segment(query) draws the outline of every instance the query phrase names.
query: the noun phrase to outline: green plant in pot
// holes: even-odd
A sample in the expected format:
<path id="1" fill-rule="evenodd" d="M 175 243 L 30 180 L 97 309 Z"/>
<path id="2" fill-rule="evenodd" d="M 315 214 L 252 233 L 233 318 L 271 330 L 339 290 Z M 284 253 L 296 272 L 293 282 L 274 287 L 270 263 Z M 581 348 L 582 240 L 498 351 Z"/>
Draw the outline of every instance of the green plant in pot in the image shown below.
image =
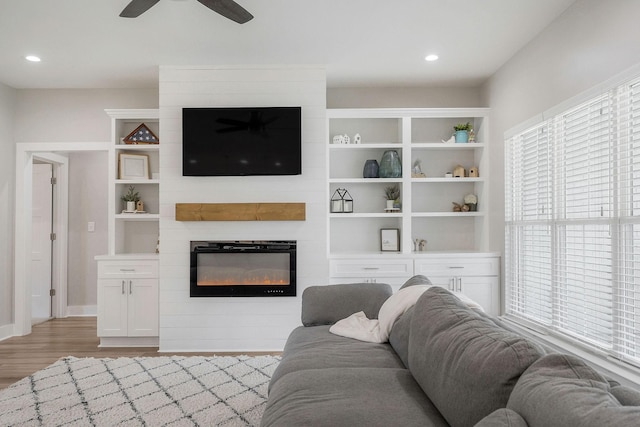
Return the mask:
<path id="1" fill-rule="evenodd" d="M 135 187 L 132 185 L 130 185 L 127 192 L 120 199 L 126 203 L 126 212 L 134 212 L 136 209 L 136 204 L 140 199 L 139 192 L 135 191 Z"/>
<path id="2" fill-rule="evenodd" d="M 459 123 L 454 126 L 455 136 L 455 143 L 464 143 L 468 142 L 469 136 L 469 132 L 472 128 L 470 121 L 465 123 Z"/>
<path id="3" fill-rule="evenodd" d="M 387 200 L 387 204 L 386 209 L 393 209 L 395 205 L 400 197 L 400 191 L 399 186 L 396 184 L 392 186 L 388 186 L 384 188 L 385 198 Z"/>

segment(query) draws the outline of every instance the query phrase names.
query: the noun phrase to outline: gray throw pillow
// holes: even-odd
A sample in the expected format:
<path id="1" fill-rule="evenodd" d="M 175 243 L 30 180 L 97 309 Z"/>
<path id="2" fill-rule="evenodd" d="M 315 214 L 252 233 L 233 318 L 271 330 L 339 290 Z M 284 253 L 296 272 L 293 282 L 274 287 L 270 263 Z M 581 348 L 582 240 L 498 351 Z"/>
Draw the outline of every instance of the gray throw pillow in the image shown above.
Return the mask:
<path id="1" fill-rule="evenodd" d="M 610 392 L 609 383 L 603 376 L 577 357 L 563 354 L 549 354 L 536 362 L 521 376 L 509 400 L 507 407 L 519 413 L 531 427 L 546 427 L 552 425 L 567 427 L 624 427 L 640 425 L 640 406 L 622 406 Z"/>
<path id="2" fill-rule="evenodd" d="M 624 406 L 640 406 L 640 391 L 621 385 L 618 385 L 611 387 L 611 394 Z"/>
<path id="3" fill-rule="evenodd" d="M 545 353 L 540 346 L 512 332 L 499 327 L 487 317 L 469 308 L 450 292 L 443 288 L 434 286 L 423 293 L 416 303 L 411 321 L 409 344 L 409 368 L 419 384 L 450 425 L 459 426 L 472 426 L 494 411 L 505 407 L 512 390 L 522 373 L 536 360 Z"/>
<path id="4" fill-rule="evenodd" d="M 400 288 L 401 290 L 410 286 L 421 285 L 432 285 L 432 283 L 426 276 L 422 275 L 415 275 L 406 281 Z"/>

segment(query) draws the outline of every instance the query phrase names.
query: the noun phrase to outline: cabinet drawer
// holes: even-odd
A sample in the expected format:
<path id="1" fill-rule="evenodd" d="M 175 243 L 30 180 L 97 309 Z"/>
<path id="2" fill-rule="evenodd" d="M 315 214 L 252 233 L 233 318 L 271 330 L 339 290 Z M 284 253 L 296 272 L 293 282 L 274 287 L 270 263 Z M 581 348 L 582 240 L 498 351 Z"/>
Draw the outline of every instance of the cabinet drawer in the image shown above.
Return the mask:
<path id="1" fill-rule="evenodd" d="M 426 277 L 435 276 L 497 276 L 499 273 L 499 258 L 495 257 L 479 258 L 468 258 L 444 257 L 442 258 L 419 259 L 415 260 L 415 274 L 425 275 Z"/>
<path id="2" fill-rule="evenodd" d="M 98 278 L 115 278 L 119 277 L 134 278 L 154 278 L 158 277 L 158 261 L 154 260 L 135 260 L 130 261 L 98 261 Z"/>
<path id="3" fill-rule="evenodd" d="M 413 275 L 413 263 L 411 259 L 404 259 L 390 260 L 382 259 L 378 260 L 368 259 L 360 260 L 331 260 L 330 265 L 331 277 L 348 277 L 352 278 L 363 277 L 409 277 Z"/>

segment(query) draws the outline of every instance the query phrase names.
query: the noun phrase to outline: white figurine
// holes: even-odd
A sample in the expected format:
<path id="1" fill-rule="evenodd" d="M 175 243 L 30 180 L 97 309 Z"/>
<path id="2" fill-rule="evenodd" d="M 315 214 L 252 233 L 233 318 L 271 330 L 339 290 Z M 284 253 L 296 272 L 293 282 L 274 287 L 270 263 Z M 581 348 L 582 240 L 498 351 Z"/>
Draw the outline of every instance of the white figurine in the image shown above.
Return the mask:
<path id="1" fill-rule="evenodd" d="M 444 143 L 454 143 L 455 141 L 455 135 L 452 135 L 451 138 L 445 141 L 446 140 L 440 140 Z"/>
<path id="2" fill-rule="evenodd" d="M 356 144 L 360 144 L 361 142 L 361 136 L 358 132 L 354 137 L 353 143 Z"/>

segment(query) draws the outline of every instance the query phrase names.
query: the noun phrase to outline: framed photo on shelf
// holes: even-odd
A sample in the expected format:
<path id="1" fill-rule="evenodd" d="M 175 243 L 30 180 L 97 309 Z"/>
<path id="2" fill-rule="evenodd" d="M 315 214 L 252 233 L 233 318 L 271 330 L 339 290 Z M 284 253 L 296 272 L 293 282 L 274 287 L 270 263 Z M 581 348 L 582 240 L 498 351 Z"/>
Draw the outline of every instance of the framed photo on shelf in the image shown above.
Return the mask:
<path id="1" fill-rule="evenodd" d="M 395 252 L 400 252 L 400 230 L 396 228 L 392 229 L 381 229 L 380 233 L 381 251 L 386 252 L 386 251 Z"/>
<path id="2" fill-rule="evenodd" d="M 126 180 L 142 180 L 149 179 L 149 159 L 148 155 L 140 154 L 119 153 L 119 179 Z"/>

